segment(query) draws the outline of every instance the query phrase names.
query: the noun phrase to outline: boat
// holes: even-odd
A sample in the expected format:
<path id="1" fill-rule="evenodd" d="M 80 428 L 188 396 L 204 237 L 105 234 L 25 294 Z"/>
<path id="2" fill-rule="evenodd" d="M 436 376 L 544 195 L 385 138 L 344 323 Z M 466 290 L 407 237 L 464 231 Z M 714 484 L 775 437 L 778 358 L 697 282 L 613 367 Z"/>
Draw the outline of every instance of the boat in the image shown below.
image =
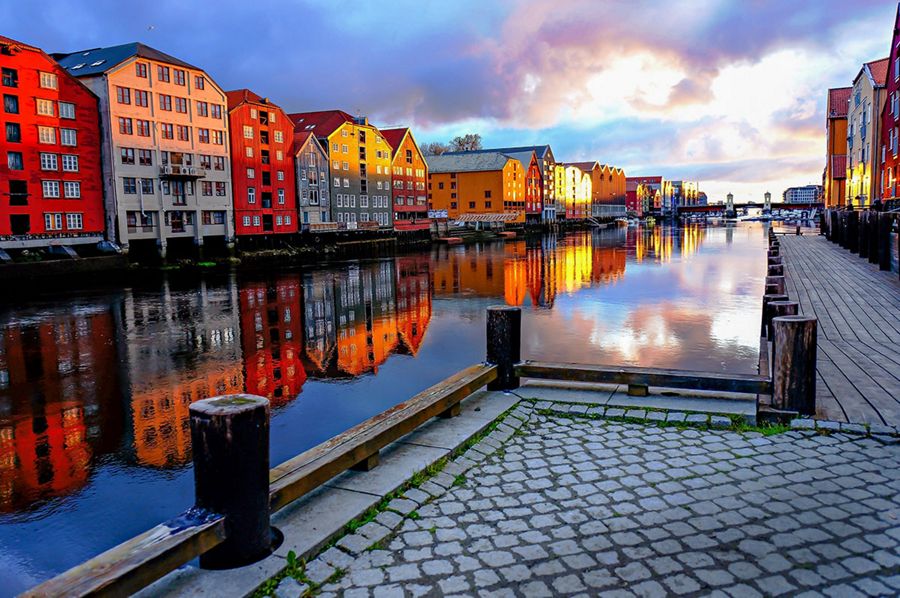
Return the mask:
<path id="1" fill-rule="evenodd" d="M 620 227 L 627 227 L 629 223 L 628 219 L 624 217 L 619 217 L 621 218 L 616 218 L 615 223 Z"/>
<path id="2" fill-rule="evenodd" d="M 652 216 L 648 216 L 645 221 L 645 224 L 649 226 L 654 226 L 656 222 L 656 219 Z"/>

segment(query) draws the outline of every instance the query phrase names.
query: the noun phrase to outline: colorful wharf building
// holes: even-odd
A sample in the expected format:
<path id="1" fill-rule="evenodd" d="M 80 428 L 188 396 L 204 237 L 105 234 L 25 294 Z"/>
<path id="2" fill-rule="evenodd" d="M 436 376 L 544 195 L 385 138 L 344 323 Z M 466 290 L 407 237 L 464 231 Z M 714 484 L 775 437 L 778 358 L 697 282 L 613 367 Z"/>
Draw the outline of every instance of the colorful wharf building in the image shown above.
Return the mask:
<path id="1" fill-rule="evenodd" d="M 314 134 L 308 131 L 294 132 L 293 152 L 295 165 L 296 194 L 302 230 L 319 230 L 336 229 L 337 225 L 332 219 L 330 210 L 331 202 L 328 156 Z"/>
<path id="2" fill-rule="evenodd" d="M 881 112 L 885 96 L 885 88 L 888 70 L 888 57 L 880 60 L 865 63 L 854 80 L 848 111 L 847 160 L 846 203 L 855 207 L 868 207 L 875 198 L 879 197 L 879 186 L 876 155 L 880 149 L 881 133 Z"/>
<path id="3" fill-rule="evenodd" d="M 391 147 L 393 225 L 396 230 L 428 230 L 430 226 L 426 188 L 428 177 L 427 163 L 413 136 L 411 129 L 407 127 L 381 129 L 381 133 Z"/>
<path id="4" fill-rule="evenodd" d="M 826 164 L 823 175 L 824 203 L 827 208 L 844 204 L 846 196 L 847 152 L 847 127 L 849 102 L 852 90 L 851 86 L 841 88 L 833 88 L 828 90 L 826 127 Z"/>
<path id="5" fill-rule="evenodd" d="M 94 244 L 102 240 L 105 229 L 97 96 L 40 49 L 0 36 L 0 59 L 4 130 L 0 142 L 0 250 L 25 249 L 59 245 Z"/>
<path id="6" fill-rule="evenodd" d="M 881 115 L 881 174 L 880 178 L 881 196 L 883 200 L 896 201 L 900 196 L 898 189 L 897 180 L 900 176 L 900 157 L 898 157 L 898 145 L 900 145 L 900 5 L 898 9 L 892 35 L 889 59 L 889 72 L 886 78 L 886 87 L 884 92 L 886 100 Z"/>
<path id="7" fill-rule="evenodd" d="M 280 107 L 247 89 L 226 92 L 230 131 L 235 230 L 235 236 L 249 240 L 296 233 L 298 226 L 293 146 L 294 140 L 294 127 L 287 115 Z"/>
<path id="8" fill-rule="evenodd" d="M 525 194 L 527 171 L 520 161 L 505 154 L 493 151 L 477 151 L 453 153 L 427 157 L 429 174 L 429 202 L 433 211 L 446 212 L 449 219 L 465 222 L 492 224 L 498 223 L 525 224 Z"/>
<path id="9" fill-rule="evenodd" d="M 332 181 L 331 213 L 333 219 L 348 229 L 392 227 L 392 212 L 391 172 L 392 148 L 378 129 L 370 124 L 366 117 L 354 117 L 340 109 L 290 114 L 296 133 L 308 132 L 314 135 L 326 150 L 330 164 L 330 177 Z"/>
<path id="10" fill-rule="evenodd" d="M 127 251 L 156 252 L 165 257 L 170 248 L 181 254 L 196 254 L 206 245 L 222 251 L 233 242 L 233 211 L 226 97 L 224 91 L 201 69 L 140 43 L 131 43 L 117 46 L 53 55 L 69 73 L 78 78 L 100 98 L 99 104 L 102 138 L 104 195 L 106 203 L 107 234 Z"/>

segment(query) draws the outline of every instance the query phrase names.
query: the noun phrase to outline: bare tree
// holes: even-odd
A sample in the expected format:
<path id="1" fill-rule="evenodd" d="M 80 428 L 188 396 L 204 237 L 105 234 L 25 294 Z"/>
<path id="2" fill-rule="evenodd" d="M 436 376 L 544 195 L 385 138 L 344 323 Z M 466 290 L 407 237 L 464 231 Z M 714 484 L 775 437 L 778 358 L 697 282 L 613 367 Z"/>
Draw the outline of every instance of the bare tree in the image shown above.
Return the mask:
<path id="1" fill-rule="evenodd" d="M 467 134 L 453 138 L 449 145 L 451 151 L 470 151 L 482 149 L 482 140 L 480 134 L 467 133 Z"/>
<path id="2" fill-rule="evenodd" d="M 426 155 L 440 155 L 450 150 L 446 144 L 439 142 L 431 142 L 423 145 L 423 153 Z"/>

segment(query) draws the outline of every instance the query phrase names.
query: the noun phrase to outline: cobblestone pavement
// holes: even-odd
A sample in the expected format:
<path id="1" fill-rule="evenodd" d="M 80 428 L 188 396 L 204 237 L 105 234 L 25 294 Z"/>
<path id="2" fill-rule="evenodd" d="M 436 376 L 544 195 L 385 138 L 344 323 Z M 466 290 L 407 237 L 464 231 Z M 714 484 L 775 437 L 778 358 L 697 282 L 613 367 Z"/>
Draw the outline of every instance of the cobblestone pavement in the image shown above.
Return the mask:
<path id="1" fill-rule="evenodd" d="M 600 595 L 619 596 L 712 595 L 722 596 L 823 595 L 900 595 L 900 439 L 887 436 L 877 437 L 798 430 L 770 436 L 717 429 L 689 429 L 541 414 L 522 405 L 496 431 L 452 463 L 438 476 L 394 501 L 371 522 L 341 540 L 307 565 L 306 576 L 326 595 L 359 596 L 486 595 L 501 596 Z"/>

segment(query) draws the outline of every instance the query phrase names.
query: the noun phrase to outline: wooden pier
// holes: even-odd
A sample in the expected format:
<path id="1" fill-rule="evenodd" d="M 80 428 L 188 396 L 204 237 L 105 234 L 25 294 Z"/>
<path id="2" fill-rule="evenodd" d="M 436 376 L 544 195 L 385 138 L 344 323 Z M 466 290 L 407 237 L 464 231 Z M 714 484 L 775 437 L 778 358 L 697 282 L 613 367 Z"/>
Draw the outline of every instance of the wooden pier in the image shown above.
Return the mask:
<path id="1" fill-rule="evenodd" d="M 785 267 L 787 294 L 800 303 L 800 313 L 817 316 L 819 322 L 816 396 L 817 418 L 843 422 L 894 425 L 900 424 L 900 281 L 895 273 L 878 269 L 878 265 L 817 235 L 794 236 L 789 234 L 780 238 Z"/>

